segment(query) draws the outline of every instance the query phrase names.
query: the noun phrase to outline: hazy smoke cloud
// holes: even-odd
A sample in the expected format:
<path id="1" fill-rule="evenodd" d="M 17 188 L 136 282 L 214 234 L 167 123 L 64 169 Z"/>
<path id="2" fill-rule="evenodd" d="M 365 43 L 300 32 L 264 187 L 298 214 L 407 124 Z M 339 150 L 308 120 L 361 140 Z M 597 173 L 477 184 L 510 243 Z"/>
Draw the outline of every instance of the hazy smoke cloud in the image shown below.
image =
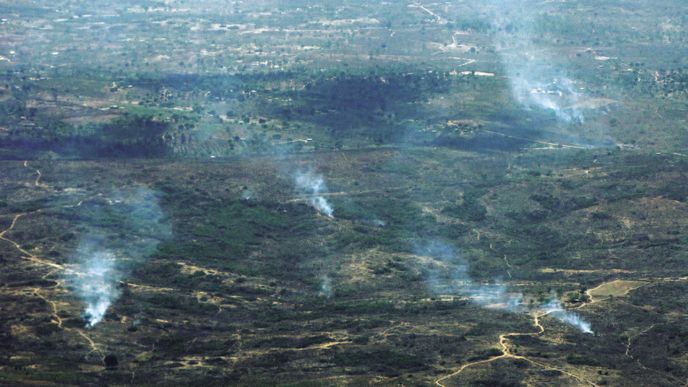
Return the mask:
<path id="1" fill-rule="evenodd" d="M 560 302 L 555 297 L 543 305 L 526 305 L 523 294 L 509 290 L 505 284 L 498 280 L 491 283 L 477 283 L 471 279 L 468 273 L 468 263 L 448 244 L 440 241 L 433 241 L 417 247 L 416 254 L 430 259 L 427 269 L 427 283 L 430 290 L 437 294 L 461 295 L 468 298 L 473 302 L 485 308 L 492 309 L 505 310 L 516 313 L 529 312 L 535 310 L 539 310 L 586 333 L 592 333 L 591 325 L 575 313 L 565 310 Z"/>
<path id="2" fill-rule="evenodd" d="M 559 119 L 567 122 L 576 121 L 581 122 L 585 119 L 583 113 L 577 108 L 577 104 L 584 96 L 582 90 L 568 75 L 563 65 L 555 63 L 560 56 L 556 54 L 551 50 L 536 43 L 535 38 L 543 31 L 537 31 L 536 8 L 522 2 L 507 0 L 496 2 L 494 24 L 497 31 L 496 36 L 496 42 L 503 65 L 506 71 L 514 98 L 526 108 L 539 108 L 553 111 Z"/>
<path id="3" fill-rule="evenodd" d="M 457 255 L 452 247 L 444 242 L 434 241 L 417 248 L 417 254 L 428 257 L 433 259 L 428 268 L 428 286 L 434 293 L 443 294 L 453 294 L 467 297 L 477 304 L 487 308 L 514 310 L 520 307 L 522 303 L 522 295 L 518 293 L 511 293 L 507 291 L 507 287 L 499 281 L 484 284 L 473 282 L 468 273 L 469 266 L 461 257 Z"/>
<path id="4" fill-rule="evenodd" d="M 117 287 L 119 281 L 123 279 L 134 264 L 139 263 L 155 251 L 159 242 L 171 234 L 170 227 L 164 221 L 164 215 L 154 192 L 144 187 L 139 187 L 127 190 L 115 192 L 109 200 L 83 204 L 83 218 L 88 231 L 82 238 L 73 256 L 74 270 L 69 272 L 68 280 L 76 290 L 77 294 L 84 304 L 84 316 L 87 327 L 92 327 L 102 321 L 109 307 L 116 301 L 120 294 Z"/>
<path id="5" fill-rule="evenodd" d="M 333 208 L 329 202 L 321 195 L 327 191 L 327 187 L 322 176 L 314 174 L 312 171 L 300 171 L 296 173 L 294 180 L 297 190 L 303 194 L 310 195 L 310 204 L 322 214 L 333 218 Z"/>
<path id="6" fill-rule="evenodd" d="M 325 276 L 322 276 L 320 285 L 319 296 L 324 297 L 330 299 L 333 295 L 333 286 L 331 278 L 327 275 L 323 275 Z"/>
<path id="7" fill-rule="evenodd" d="M 575 313 L 570 311 L 565 310 L 561 302 L 557 298 L 552 298 L 548 303 L 543 306 L 546 314 L 549 315 L 586 333 L 592 334 L 591 324 Z"/>
<path id="8" fill-rule="evenodd" d="M 115 270 L 116 258 L 112 251 L 104 250 L 100 247 L 101 242 L 94 237 L 90 238 L 81 242 L 77 251 L 77 255 L 81 261 L 79 265 L 80 269 L 76 283 L 79 296 L 85 304 L 84 316 L 87 321 L 87 326 L 92 327 L 102 320 L 112 301 L 118 298 L 119 294 L 116 284 L 120 277 L 120 273 Z"/>
<path id="9" fill-rule="evenodd" d="M 584 117 L 581 111 L 575 107 L 581 97 L 581 94 L 576 90 L 572 81 L 565 77 L 556 77 L 546 80 L 539 80 L 529 77 L 522 76 L 522 74 L 529 75 L 538 74 L 529 68 L 528 70 L 522 72 L 518 72 L 509 76 L 510 84 L 515 97 L 522 105 L 529 107 L 539 107 L 553 111 L 559 119 L 568 122 L 574 121 L 583 122 Z M 514 73 L 512 69 L 509 73 Z"/>

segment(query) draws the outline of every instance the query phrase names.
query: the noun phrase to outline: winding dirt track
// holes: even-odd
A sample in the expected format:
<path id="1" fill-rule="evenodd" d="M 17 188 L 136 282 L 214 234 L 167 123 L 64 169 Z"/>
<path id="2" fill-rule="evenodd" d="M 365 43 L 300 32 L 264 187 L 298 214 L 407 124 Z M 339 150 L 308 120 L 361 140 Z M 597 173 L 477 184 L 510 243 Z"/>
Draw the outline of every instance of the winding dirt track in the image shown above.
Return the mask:
<path id="1" fill-rule="evenodd" d="M 549 313 L 533 313 L 533 326 L 539 331 L 535 332 L 512 332 L 504 333 L 498 336 L 498 341 L 502 354 L 486 359 L 467 363 L 451 373 L 436 379 L 434 385 L 446 387 L 445 382 L 450 379 L 457 377 L 468 368 L 486 364 L 502 359 L 516 359 L 525 361 L 544 369 L 557 371 L 576 380 L 582 385 L 597 386 L 594 382 L 561 368 L 554 367 L 533 359 L 512 353 L 509 337 L 530 336 L 534 337 L 542 335 L 546 330 L 539 320 Z M 52 269 L 41 277 L 44 279 L 51 276 L 58 272 L 71 272 L 71 270 L 62 265 L 42 258 L 38 255 L 27 250 L 19 243 L 5 236 L 13 230 L 19 221 L 24 217 L 42 212 L 41 208 L 35 211 L 16 214 L 8 227 L 0 232 L 0 239 L 10 244 L 21 253 L 22 258 L 37 266 Z M 64 285 L 64 281 L 58 281 L 52 288 L 32 288 L 30 293 L 50 306 L 51 322 L 64 331 L 71 332 L 79 336 L 88 343 L 92 353 L 98 353 L 101 357 L 105 355 L 100 347 L 83 329 L 66 327 L 59 315 L 59 304 L 42 293 L 49 289 L 56 289 Z M 628 338 L 625 355 L 638 362 L 639 367 L 650 370 L 633 357 L 631 352 L 633 340 L 645 334 L 654 328 L 654 324 L 636 334 Z M 680 277 L 670 278 L 653 278 L 641 279 L 649 283 L 687 281 L 688 277 Z M 604 300 L 593 296 L 589 289 L 585 292 L 589 297 L 589 301 L 581 304 L 576 309 Z M 40 170 L 36 169 L 36 177 L 32 184 L 37 187 L 43 186 L 41 180 L 43 176 Z M 320 346 L 324 348 L 349 342 L 330 342 Z M 81 206 L 83 199 L 76 204 L 63 206 L 63 208 L 73 208 Z M 24 161 L 23 166 L 26 168 L 30 167 L 28 161 Z M 512 268 L 505 256 L 505 262 L 508 268 Z M 332 197 L 343 193 L 331 193 Z M 399 328 L 397 326 L 389 329 Z"/>
<path id="2" fill-rule="evenodd" d="M 548 149 L 566 148 L 573 149 L 588 149 L 584 146 L 576 145 L 575 144 L 557 143 L 538 140 L 522 137 L 509 135 L 500 132 L 488 130 L 483 130 L 484 132 L 496 135 L 503 137 L 515 139 L 548 146 L 547 150 Z"/>
<path id="3" fill-rule="evenodd" d="M 639 337 L 647 333 L 655 327 L 654 323 L 647 328 L 636 334 L 628 337 L 627 342 L 625 354 L 625 356 L 629 357 L 630 359 L 634 359 L 633 355 L 631 353 L 633 341 L 634 340 Z"/>
<path id="4" fill-rule="evenodd" d="M 502 354 L 494 357 L 464 364 L 458 369 L 452 373 L 435 380 L 435 385 L 443 387 L 447 386 L 443 383 L 447 380 L 458 376 L 467 368 L 496 361 L 502 359 L 514 359 L 523 360 L 542 368 L 549 370 L 557 371 L 574 379 L 581 383 L 581 385 L 597 386 L 596 384 L 580 376 L 560 368 L 554 367 L 538 361 L 529 358 L 525 356 L 517 355 L 512 352 L 509 343 L 509 338 L 519 336 L 539 336 L 545 332 L 545 328 L 540 322 L 540 318 L 548 314 L 548 312 L 543 313 L 533 313 L 533 325 L 538 328 L 538 332 L 527 333 L 517 332 L 506 333 L 499 335 L 499 343 Z"/>
<path id="5" fill-rule="evenodd" d="M 68 272 L 69 270 L 64 266 L 59 264 L 42 258 L 36 254 L 27 250 L 19 243 L 7 237 L 6 234 L 14 229 L 19 220 L 27 215 L 41 212 L 41 210 L 36 210 L 38 211 L 15 214 L 9 227 L 0 232 L 0 240 L 7 242 L 20 252 L 23 259 L 27 260 L 35 265 L 52 269 L 42 277 L 44 279 L 58 272 Z M 102 358 L 103 354 L 97 343 L 86 334 L 83 329 L 65 327 L 62 320 L 59 315 L 58 303 L 52 300 L 42 293 L 45 289 L 39 288 L 33 288 L 30 294 L 40 299 L 50 306 L 51 312 L 51 322 L 64 331 L 76 333 L 88 343 L 91 349 L 91 353 L 98 353 Z M 42 177 L 40 170 L 36 169 L 37 176 L 34 182 L 34 186 L 41 186 L 40 181 Z M 64 285 L 64 281 L 57 281 L 52 290 Z M 81 206 L 81 201 L 74 205 L 65 206 L 65 208 L 71 208 Z M 24 161 L 22 165 L 26 168 L 30 167 L 28 161 Z"/>
<path id="6" fill-rule="evenodd" d="M 444 383 L 447 380 L 458 376 L 466 369 L 470 367 L 486 364 L 502 359 L 516 359 L 525 361 L 547 370 L 557 371 L 578 381 L 581 385 L 585 385 L 597 387 L 598 385 L 591 381 L 564 369 L 551 366 L 539 361 L 537 361 L 525 356 L 518 355 L 512 352 L 509 343 L 509 337 L 526 336 L 536 337 L 544 334 L 545 330 L 544 326 L 540 323 L 540 319 L 552 312 L 550 311 L 540 312 L 536 311 L 532 313 L 532 319 L 533 326 L 537 328 L 538 332 L 510 332 L 499 335 L 498 340 L 502 354 L 490 358 L 463 364 L 460 368 L 453 372 L 440 378 L 435 380 L 435 385 L 442 387 L 447 387 Z M 510 270 L 512 267 L 505 255 L 504 258 L 505 263 Z M 583 303 L 580 307 L 584 306 L 588 303 Z M 589 303 L 593 302 L 591 296 Z M 507 273 L 511 276 L 511 274 L 507 269 Z"/>
<path id="7" fill-rule="evenodd" d="M 60 270 L 65 270 L 65 267 L 56 263 L 41 258 L 35 254 L 32 253 L 23 248 L 19 243 L 6 237 L 5 234 L 10 231 L 14 228 L 19 219 L 29 214 L 27 213 L 22 213 L 15 215 L 11 224 L 7 229 L 0 232 L 0 240 L 3 240 L 11 244 L 22 254 L 24 259 L 28 260 L 37 265 L 42 266 L 49 267 Z M 40 212 L 39 210 L 34 213 Z"/>

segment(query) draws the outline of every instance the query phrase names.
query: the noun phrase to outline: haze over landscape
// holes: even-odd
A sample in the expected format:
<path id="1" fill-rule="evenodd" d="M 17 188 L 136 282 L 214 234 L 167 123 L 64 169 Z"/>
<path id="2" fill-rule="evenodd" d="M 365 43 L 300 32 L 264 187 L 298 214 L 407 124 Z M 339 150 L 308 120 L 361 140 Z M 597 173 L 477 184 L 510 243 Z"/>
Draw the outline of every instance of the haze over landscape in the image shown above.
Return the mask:
<path id="1" fill-rule="evenodd" d="M 682 0 L 451 1 L 273 0 L 235 1 L 141 0 L 0 0 L 0 385 L 268 385 L 603 386 L 688 386 L 688 5 Z"/>

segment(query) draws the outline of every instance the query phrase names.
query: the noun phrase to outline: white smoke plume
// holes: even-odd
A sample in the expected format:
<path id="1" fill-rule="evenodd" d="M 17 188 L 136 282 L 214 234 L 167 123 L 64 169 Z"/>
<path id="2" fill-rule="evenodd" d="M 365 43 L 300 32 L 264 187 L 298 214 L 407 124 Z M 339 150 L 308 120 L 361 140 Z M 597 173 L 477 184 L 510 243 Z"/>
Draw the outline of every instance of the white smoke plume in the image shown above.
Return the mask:
<path id="1" fill-rule="evenodd" d="M 537 30 L 537 7 L 519 1 L 511 0 L 497 0 L 492 2 L 495 6 L 494 26 L 496 30 L 496 44 L 504 67 L 506 71 L 514 98 L 525 107 L 531 109 L 537 108 L 553 111 L 558 118 L 565 122 L 584 122 L 583 112 L 577 107 L 578 102 L 584 98 L 582 88 L 568 76 L 565 67 L 556 61 L 562 57 L 551 49 L 536 43 L 535 38 L 543 33 Z"/>
<path id="2" fill-rule="evenodd" d="M 575 121 L 580 122 L 584 122 L 584 117 L 582 113 L 576 106 L 581 96 L 570 79 L 565 77 L 555 77 L 548 79 L 538 80 L 533 78 L 523 77 L 522 74 L 533 74 L 532 69 L 527 71 L 511 74 L 509 78 L 511 87 L 514 95 L 518 102 L 529 108 L 538 107 L 553 111 L 560 120 L 567 122 Z"/>
<path id="3" fill-rule="evenodd" d="M 247 201 L 249 201 L 254 200 L 255 196 L 256 196 L 254 192 L 251 190 L 247 188 L 243 190 L 242 189 L 241 196 L 242 200 Z"/>
<path id="4" fill-rule="evenodd" d="M 541 308 L 545 309 L 545 314 L 553 317 L 584 332 L 584 333 L 593 334 L 590 323 L 586 321 L 576 313 L 566 310 L 558 299 L 553 298 Z"/>
<path id="5" fill-rule="evenodd" d="M 331 218 L 333 217 L 334 210 L 332 206 L 322 195 L 322 194 L 327 192 L 327 187 L 322 176 L 314 173 L 311 171 L 298 171 L 295 176 L 294 179 L 296 187 L 299 193 L 311 196 L 310 197 L 309 203 L 319 212 L 324 215 Z"/>
<path id="6" fill-rule="evenodd" d="M 134 264 L 139 263 L 155 251 L 159 242 L 169 237 L 171 230 L 164 220 L 164 215 L 154 192 L 143 186 L 128 190 L 115 192 L 109 200 L 83 204 L 83 218 L 88 231 L 82 238 L 73 256 L 74 270 L 69 270 L 67 280 L 76 290 L 77 295 L 84 304 L 83 316 L 86 321 L 86 327 L 92 328 L 103 320 L 108 309 L 119 297 L 118 283 L 124 278 Z"/>
<path id="7" fill-rule="evenodd" d="M 111 251 L 103 250 L 99 246 L 102 242 L 93 237 L 86 240 L 82 241 L 77 251 L 77 255 L 81 261 L 79 265 L 78 280 L 76 280 L 77 292 L 85 305 L 84 317 L 87 321 L 87 327 L 93 327 L 103 319 L 107 310 L 112 302 L 120 296 L 116 284 L 120 277 L 115 269 L 116 263 L 116 257 Z"/>
<path id="8" fill-rule="evenodd" d="M 416 254 L 430 259 L 427 271 L 427 284 L 431 291 L 437 294 L 448 295 L 458 295 L 466 297 L 476 304 L 488 309 L 506 310 L 515 313 L 523 313 L 535 310 L 543 310 L 545 315 L 549 315 L 580 330 L 585 333 L 592 333 L 591 325 L 575 313 L 565 310 L 562 304 L 555 297 L 545 304 L 532 306 L 525 304 L 523 293 L 510 291 L 506 285 L 498 280 L 491 283 L 476 283 L 470 276 L 468 272 L 468 265 L 464 259 L 460 257 L 449 244 L 439 241 L 434 241 L 418 247 Z"/>
<path id="9" fill-rule="evenodd" d="M 428 267 L 428 285 L 431 291 L 438 294 L 453 294 L 467 297 L 473 302 L 485 308 L 515 310 L 522 305 L 522 295 L 518 293 L 511 293 L 507 291 L 507 287 L 499 281 L 492 283 L 477 283 L 470 278 L 468 265 L 462 258 L 457 255 L 452 247 L 446 243 L 438 241 L 433 241 L 417 249 L 417 254 L 434 259 Z"/>
<path id="10" fill-rule="evenodd" d="M 333 291 L 333 286 L 331 278 L 327 275 L 325 275 L 321 277 L 321 278 L 319 294 L 320 297 L 328 298 L 328 299 L 332 297 L 334 292 Z"/>

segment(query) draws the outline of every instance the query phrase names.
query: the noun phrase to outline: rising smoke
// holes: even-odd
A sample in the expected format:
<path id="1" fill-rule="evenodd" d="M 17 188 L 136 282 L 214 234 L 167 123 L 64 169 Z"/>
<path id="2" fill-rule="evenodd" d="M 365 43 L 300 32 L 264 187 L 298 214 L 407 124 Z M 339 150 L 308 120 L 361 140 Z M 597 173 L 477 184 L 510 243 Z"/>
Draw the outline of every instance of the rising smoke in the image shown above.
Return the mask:
<path id="1" fill-rule="evenodd" d="M 101 238 L 92 235 L 81 241 L 76 254 L 80 258 L 78 273 L 78 277 L 74 280 L 78 294 L 85 305 L 84 316 L 87 322 L 87 327 L 92 327 L 102 320 L 111 303 L 118 298 L 119 292 L 116 285 L 120 278 L 120 272 L 115 270 L 116 262 L 116 257 L 113 252 L 101 248 L 103 242 Z"/>
<path id="2" fill-rule="evenodd" d="M 565 310 L 561 302 L 553 296 L 550 301 L 543 306 L 545 313 L 565 323 L 575 327 L 585 333 L 592 334 L 591 324 L 575 313 Z"/>
<path id="3" fill-rule="evenodd" d="M 522 295 L 517 293 L 509 293 L 506 286 L 499 281 L 487 284 L 475 283 L 468 273 L 469 267 L 466 261 L 456 254 L 453 248 L 446 243 L 439 241 L 433 241 L 416 248 L 417 254 L 423 256 L 431 258 L 427 273 L 427 285 L 434 293 L 459 295 L 467 297 L 480 306 L 492 309 L 499 309 L 516 310 L 522 303 Z"/>
<path id="4" fill-rule="evenodd" d="M 311 171 L 299 171 L 295 174 L 294 179 L 297 191 L 301 194 L 310 195 L 309 201 L 312 207 L 325 216 L 332 218 L 334 211 L 330 203 L 324 198 L 322 194 L 327 192 L 327 187 L 322 176 L 314 173 Z"/>
<path id="5" fill-rule="evenodd" d="M 92 328 L 103 319 L 108 309 L 119 297 L 118 283 L 128 274 L 133 265 L 140 263 L 154 252 L 159 242 L 169 237 L 171 233 L 170 227 L 164 220 L 164 215 L 155 193 L 146 187 L 138 187 L 126 190 L 119 190 L 113 193 L 110 200 L 85 203 L 82 207 L 83 226 L 89 231 L 82 237 L 73 257 L 74 270 L 70 270 L 67 280 L 75 289 L 84 306 L 83 316 L 87 327 Z"/>
<path id="6" fill-rule="evenodd" d="M 524 301 L 524 295 L 519 292 L 510 291 L 504 283 L 498 280 L 491 283 L 476 283 L 470 276 L 468 263 L 449 244 L 439 241 L 433 241 L 416 247 L 416 254 L 420 256 L 430 258 L 427 268 L 427 285 L 432 292 L 445 295 L 449 294 L 463 296 L 482 307 L 490 309 L 504 310 L 515 313 L 521 313 L 537 311 L 543 315 L 549 315 L 586 333 L 592 333 L 591 325 L 575 313 L 565 310 L 561 302 L 553 296 L 547 303 L 536 305 L 527 305 Z"/>
<path id="7" fill-rule="evenodd" d="M 556 62 L 561 56 L 541 44 L 536 43 L 536 38 L 543 32 L 537 30 L 538 22 L 537 7 L 512 0 L 492 0 L 496 14 L 492 20 L 496 31 L 495 42 L 509 81 L 514 98 L 523 106 L 530 109 L 540 108 L 554 112 L 559 119 L 565 122 L 584 122 L 583 112 L 576 106 L 584 97 L 583 88 L 568 76 L 565 66 Z"/>
<path id="8" fill-rule="evenodd" d="M 320 283 L 319 296 L 322 297 L 330 299 L 334 294 L 332 281 L 329 275 L 322 275 Z"/>

